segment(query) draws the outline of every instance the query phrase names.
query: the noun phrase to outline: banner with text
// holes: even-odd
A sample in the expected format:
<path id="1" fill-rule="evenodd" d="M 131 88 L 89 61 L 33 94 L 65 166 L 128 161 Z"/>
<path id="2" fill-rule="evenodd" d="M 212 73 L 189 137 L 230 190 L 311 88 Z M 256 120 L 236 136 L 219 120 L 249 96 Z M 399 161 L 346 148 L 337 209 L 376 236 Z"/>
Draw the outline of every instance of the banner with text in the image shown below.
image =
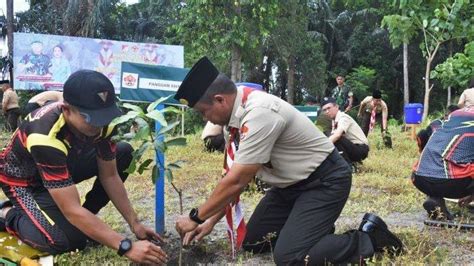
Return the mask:
<path id="1" fill-rule="evenodd" d="M 25 33 L 14 33 L 14 43 L 13 60 L 14 64 L 13 76 L 15 89 L 26 90 L 62 90 L 63 85 L 71 73 L 81 69 L 89 69 L 98 71 L 106 75 L 113 83 L 118 94 L 121 83 L 121 65 L 123 61 L 152 65 L 160 65 L 180 68 L 184 66 L 184 51 L 183 46 L 167 45 L 147 43 L 137 43 L 108 40 L 66 36 Z"/>
<path id="2" fill-rule="evenodd" d="M 122 62 L 121 89 L 120 98 L 123 100 L 139 101 L 152 102 L 162 97 L 166 97 L 172 94 L 175 94 L 189 70 L 190 69 L 162 66 L 156 66 L 126 62 Z M 171 98 L 165 103 L 170 104 L 177 104 L 179 103 Z"/>

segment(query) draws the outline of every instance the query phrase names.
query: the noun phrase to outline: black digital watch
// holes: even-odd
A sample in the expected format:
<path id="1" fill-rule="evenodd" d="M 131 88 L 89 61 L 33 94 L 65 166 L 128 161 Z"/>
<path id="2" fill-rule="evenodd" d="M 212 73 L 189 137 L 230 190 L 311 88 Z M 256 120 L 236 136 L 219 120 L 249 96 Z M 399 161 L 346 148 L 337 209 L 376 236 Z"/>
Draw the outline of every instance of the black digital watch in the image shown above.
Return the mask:
<path id="1" fill-rule="evenodd" d="M 198 214 L 198 210 L 197 208 L 193 208 L 193 210 L 192 208 L 189 214 L 189 218 L 193 221 L 199 224 L 205 223 L 204 222 L 204 220 L 199 219 L 198 215 L 199 213 Z"/>
<path id="2" fill-rule="evenodd" d="M 120 242 L 119 248 L 117 252 L 118 255 L 121 256 L 122 256 L 132 248 L 132 241 L 130 239 L 126 238 Z"/>

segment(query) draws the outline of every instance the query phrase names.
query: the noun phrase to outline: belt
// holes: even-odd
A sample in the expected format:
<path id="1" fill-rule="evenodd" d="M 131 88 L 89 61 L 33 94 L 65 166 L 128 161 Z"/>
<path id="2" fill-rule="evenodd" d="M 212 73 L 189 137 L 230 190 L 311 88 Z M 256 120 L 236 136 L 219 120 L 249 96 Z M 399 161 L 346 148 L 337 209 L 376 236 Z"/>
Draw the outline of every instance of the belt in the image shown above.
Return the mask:
<path id="1" fill-rule="evenodd" d="M 349 166 L 345 160 L 340 156 L 338 150 L 334 149 L 326 158 L 307 178 L 285 188 L 285 189 L 289 189 L 298 188 L 311 183 L 316 182 L 321 182 L 321 179 L 330 175 L 336 177 L 340 170 L 340 177 L 349 176 L 351 175 L 351 171 Z"/>

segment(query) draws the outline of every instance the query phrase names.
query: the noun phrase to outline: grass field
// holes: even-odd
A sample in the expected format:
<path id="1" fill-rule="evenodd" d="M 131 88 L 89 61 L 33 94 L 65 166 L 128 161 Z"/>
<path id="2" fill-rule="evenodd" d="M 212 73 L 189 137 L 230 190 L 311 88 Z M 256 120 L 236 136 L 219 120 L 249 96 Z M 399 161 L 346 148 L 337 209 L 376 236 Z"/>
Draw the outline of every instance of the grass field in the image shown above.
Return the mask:
<path id="1" fill-rule="evenodd" d="M 397 257 L 377 256 L 368 263 L 381 264 L 471 264 L 474 260 L 474 235 L 470 232 L 460 231 L 456 229 L 442 229 L 423 226 L 426 215 L 422 207 L 424 196 L 414 188 L 409 178 L 412 167 L 418 156 L 416 143 L 408 138 L 408 134 L 400 131 L 399 127 L 390 126 L 393 140 L 393 149 L 385 149 L 378 131 L 369 137 L 371 149 L 369 158 L 365 160 L 363 165 L 353 177 L 353 185 L 349 199 L 336 226 L 338 232 L 356 228 L 365 212 L 373 212 L 383 217 L 392 231 L 399 235 L 405 246 L 405 252 Z M 185 160 L 184 168 L 174 172 L 176 185 L 183 190 L 185 213 L 205 200 L 212 190 L 221 173 L 223 155 L 219 153 L 205 153 L 199 134 L 187 136 L 188 145 L 184 147 L 176 147 L 169 149 L 166 155 L 168 161 Z M 242 252 L 233 260 L 230 255 L 224 223 L 220 221 L 213 233 L 197 246 L 184 251 L 184 263 L 188 265 L 199 263 L 258 265 L 273 263 L 270 255 L 255 255 Z M 130 199 L 143 221 L 150 225 L 154 225 L 154 191 L 149 170 L 142 175 L 135 174 L 129 177 L 126 184 Z M 99 265 L 108 264 L 129 264 L 126 260 L 116 255 L 115 251 L 101 246 L 89 247 L 82 251 L 65 254 L 56 257 L 55 261 L 60 265 L 93 264 Z M 175 264 L 179 246 L 179 240 L 174 228 L 174 220 L 179 214 L 179 206 L 177 196 L 168 183 L 166 189 L 166 236 L 167 242 L 165 247 L 172 259 L 170 264 Z M 128 236 L 133 237 L 124 220 L 110 203 L 98 215 L 115 230 Z M 248 219 L 254 207 L 263 195 L 251 189 L 243 193 L 242 200 L 245 206 L 246 219 Z M 77 185 L 83 197 L 92 184 L 92 180 Z M 450 204 L 449 208 L 460 213 L 464 219 L 471 219 L 467 210 L 462 210 Z"/>

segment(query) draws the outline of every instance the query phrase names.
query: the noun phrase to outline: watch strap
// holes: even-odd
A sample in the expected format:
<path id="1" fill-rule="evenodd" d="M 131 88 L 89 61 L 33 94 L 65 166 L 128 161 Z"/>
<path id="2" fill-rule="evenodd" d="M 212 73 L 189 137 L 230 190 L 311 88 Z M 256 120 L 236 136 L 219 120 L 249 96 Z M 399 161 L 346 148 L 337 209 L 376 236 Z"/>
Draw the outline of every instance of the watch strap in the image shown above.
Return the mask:
<path id="1" fill-rule="evenodd" d="M 197 208 L 193 208 L 190 212 L 189 217 L 191 220 L 199 224 L 201 224 L 205 222 L 204 220 L 199 219 L 198 215 L 199 213 L 198 214 L 198 210 Z"/>

